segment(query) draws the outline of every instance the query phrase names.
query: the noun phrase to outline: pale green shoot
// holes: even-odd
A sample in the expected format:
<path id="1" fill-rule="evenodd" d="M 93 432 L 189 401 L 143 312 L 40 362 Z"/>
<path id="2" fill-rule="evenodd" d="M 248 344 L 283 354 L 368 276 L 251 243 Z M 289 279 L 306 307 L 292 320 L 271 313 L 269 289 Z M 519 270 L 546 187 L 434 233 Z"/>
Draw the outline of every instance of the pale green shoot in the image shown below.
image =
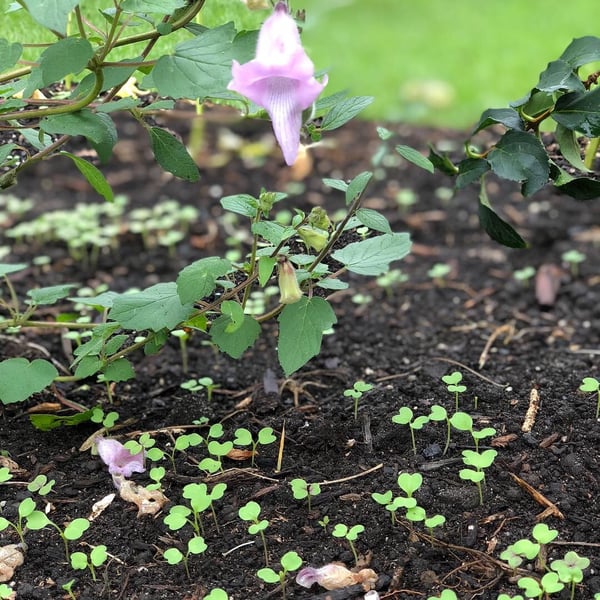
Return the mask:
<path id="1" fill-rule="evenodd" d="M 413 453 L 417 455 L 415 435 L 414 430 L 421 430 L 429 420 L 429 416 L 420 416 L 413 419 L 414 415 L 413 410 L 405 406 L 400 408 L 397 414 L 392 417 L 392 421 L 397 424 L 408 425 L 410 430 Z"/>
<path id="2" fill-rule="evenodd" d="M 261 510 L 260 505 L 254 501 L 250 501 L 245 505 L 239 508 L 238 513 L 241 519 L 252 523 L 248 528 L 248 532 L 252 535 L 259 534 L 263 545 L 265 564 L 267 567 L 269 563 L 268 551 L 264 531 L 269 525 L 269 521 L 265 519 L 258 520 Z"/>
<path id="3" fill-rule="evenodd" d="M 267 583 L 280 584 L 282 591 L 282 598 L 285 600 L 286 596 L 286 580 L 288 573 L 298 570 L 301 566 L 303 561 L 299 555 L 294 551 L 290 551 L 283 555 L 280 562 L 282 568 L 277 572 L 270 568 L 266 567 L 257 571 L 257 575 L 259 578 Z"/>
<path id="4" fill-rule="evenodd" d="M 354 564 L 358 564 L 358 555 L 354 543 L 357 539 L 360 533 L 364 532 L 365 529 L 363 525 L 359 524 L 349 527 L 343 523 L 339 523 L 334 526 L 332 533 L 333 537 L 340 538 L 345 538 L 348 542 L 356 563 Z"/>
<path id="5" fill-rule="evenodd" d="M 580 391 L 587 392 L 596 393 L 597 395 L 596 420 L 600 417 L 600 381 L 593 377 L 586 377 L 582 379 L 582 383 L 579 388 Z"/>
<path id="6" fill-rule="evenodd" d="M 82 570 L 89 569 L 93 580 L 97 581 L 96 569 L 104 564 L 108 557 L 107 549 L 105 545 L 100 545 L 96 546 L 93 546 L 88 557 L 86 553 L 79 551 L 73 552 L 70 557 L 71 567 L 76 570 Z"/>

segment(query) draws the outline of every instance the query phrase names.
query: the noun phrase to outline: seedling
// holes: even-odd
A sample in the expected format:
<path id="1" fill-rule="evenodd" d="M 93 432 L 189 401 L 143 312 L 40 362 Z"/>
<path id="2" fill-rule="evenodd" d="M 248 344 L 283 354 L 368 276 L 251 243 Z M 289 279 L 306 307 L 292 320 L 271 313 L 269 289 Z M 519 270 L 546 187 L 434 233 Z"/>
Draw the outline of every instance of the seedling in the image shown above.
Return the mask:
<path id="1" fill-rule="evenodd" d="M 268 445 L 276 441 L 276 437 L 274 434 L 274 430 L 270 427 L 264 427 L 258 432 L 256 440 L 254 439 L 251 432 L 245 428 L 238 428 L 235 432 L 235 437 L 233 441 L 234 445 L 245 446 L 251 446 L 252 448 L 251 466 L 255 466 L 255 457 L 257 453 L 257 449 L 258 445 Z"/>
<path id="2" fill-rule="evenodd" d="M 219 385 L 214 382 L 212 378 L 207 376 L 196 379 L 192 379 L 188 380 L 180 385 L 181 388 L 186 390 L 195 392 L 200 390 L 205 389 L 207 393 L 207 401 L 210 402 L 212 401 L 213 394 L 215 390 L 219 389 Z"/>
<path id="3" fill-rule="evenodd" d="M 560 591 L 564 588 L 564 584 L 560 582 L 557 573 L 553 572 L 548 572 L 543 576 L 539 582 L 535 579 L 530 577 L 521 577 L 516 584 L 522 589 L 523 589 L 527 598 L 537 598 L 541 599 L 544 594 L 549 595 Z"/>
<path id="4" fill-rule="evenodd" d="M 257 576 L 265 582 L 274 584 L 278 583 L 281 585 L 282 593 L 282 598 L 285 600 L 286 596 L 286 580 L 288 573 L 293 572 L 299 569 L 303 562 L 300 556 L 294 551 L 290 551 L 283 555 L 280 561 L 282 569 L 277 572 L 270 568 L 263 568 L 257 571 Z"/>
<path id="5" fill-rule="evenodd" d="M 597 398 L 596 419 L 600 418 L 600 381 L 593 377 L 586 377 L 582 379 L 582 383 L 579 388 L 580 391 L 586 392 L 597 393 Z"/>
<path id="6" fill-rule="evenodd" d="M 398 424 L 409 425 L 411 437 L 412 448 L 415 455 L 417 455 L 415 435 L 414 430 L 421 430 L 429 420 L 429 416 L 420 416 L 413 419 L 414 414 L 411 408 L 405 406 L 400 408 L 397 414 L 392 417 L 392 421 Z"/>
<path id="7" fill-rule="evenodd" d="M 384 289 L 387 297 L 391 299 L 392 293 L 394 288 L 409 280 L 409 276 L 399 269 L 393 269 L 376 278 L 376 284 Z"/>
<path id="8" fill-rule="evenodd" d="M 445 280 L 446 276 L 450 274 L 451 270 L 452 270 L 450 265 L 443 263 L 435 263 L 427 272 L 428 277 L 432 279 L 435 284 L 440 287 L 445 287 Z"/>
<path id="9" fill-rule="evenodd" d="M 570 600 L 574 599 L 576 584 L 583 580 L 583 570 L 590 566 L 590 560 L 586 557 L 581 557 L 574 551 L 570 551 L 565 554 L 563 559 L 555 560 L 550 563 L 551 569 L 557 573 L 560 581 L 570 585 Z"/>
<path id="10" fill-rule="evenodd" d="M 67 592 L 68 595 L 71 600 L 76 600 L 76 597 L 72 589 L 76 581 L 76 579 L 72 579 L 61 586 L 62 589 Z"/>
<path id="11" fill-rule="evenodd" d="M 215 588 L 209 593 L 204 597 L 204 600 L 229 600 L 229 597 L 226 591 L 221 588 Z"/>
<path id="12" fill-rule="evenodd" d="M 347 540 L 355 560 L 355 564 L 358 564 L 358 555 L 354 543 L 357 539 L 360 533 L 364 532 L 365 529 L 363 525 L 359 524 L 349 527 L 343 523 L 339 523 L 334 526 L 332 533 L 333 537 L 340 538 L 344 538 Z"/>
<path id="13" fill-rule="evenodd" d="M 0 484 L 8 481 L 12 479 L 13 477 L 8 467 L 0 467 Z"/>
<path id="14" fill-rule="evenodd" d="M 14 594 L 14 590 L 8 585 L 4 583 L 0 584 L 0 599 L 3 600 L 7 600 L 15 597 Z"/>
<path id="15" fill-rule="evenodd" d="M 461 383 L 463 376 L 460 371 L 455 371 L 450 374 L 442 377 L 442 381 L 446 384 L 449 392 L 454 394 L 455 400 L 455 410 L 458 411 L 459 407 L 459 398 L 460 394 L 464 393 L 467 389 L 465 385 Z"/>
<path id="16" fill-rule="evenodd" d="M 445 515 L 437 514 L 430 517 L 425 518 L 424 524 L 432 538 L 434 537 L 434 529 L 443 526 L 446 521 Z"/>
<path id="17" fill-rule="evenodd" d="M 307 499 L 308 510 L 310 513 L 311 507 L 311 498 L 320 494 L 322 489 L 318 483 L 307 483 L 303 478 L 297 478 L 290 481 L 293 497 L 298 500 Z"/>
<path id="18" fill-rule="evenodd" d="M 428 600 L 458 600 L 458 597 L 454 591 L 450 589 L 446 589 L 441 592 L 439 596 L 432 596 L 428 597 Z"/>
<path id="19" fill-rule="evenodd" d="M 178 548 L 172 547 L 167 549 L 163 554 L 163 556 L 168 563 L 172 565 L 183 562 L 187 576 L 190 578 L 189 563 L 189 555 L 196 555 L 204 553 L 207 547 L 203 537 L 197 535 L 188 540 L 186 553 L 184 555 Z"/>
<path id="20" fill-rule="evenodd" d="M 261 509 L 260 505 L 254 501 L 250 501 L 245 505 L 239 508 L 238 513 L 241 519 L 252 523 L 248 528 L 248 532 L 252 535 L 259 534 L 261 538 L 264 552 L 265 564 L 267 567 L 269 564 L 268 551 L 264 531 L 269 525 L 269 521 L 265 519 L 259 520 Z"/>
<path id="21" fill-rule="evenodd" d="M 345 390 L 343 393 L 345 397 L 349 397 L 353 398 L 354 402 L 354 419 L 357 420 L 358 407 L 358 403 L 363 394 L 369 390 L 373 389 L 374 385 L 361 381 L 356 381 L 353 385 L 353 387 Z"/>
<path id="22" fill-rule="evenodd" d="M 513 278 L 520 283 L 524 284 L 528 281 L 535 276 L 536 271 L 534 267 L 530 266 L 527 266 L 521 269 L 513 271 Z"/>
<path id="23" fill-rule="evenodd" d="M 176 470 L 175 463 L 175 456 L 176 452 L 185 452 L 189 448 L 199 446 L 204 441 L 201 435 L 193 431 L 192 433 L 179 435 L 174 441 L 172 450 L 168 455 L 174 470 Z"/>
<path id="24" fill-rule="evenodd" d="M 35 501 L 29 497 L 22 500 L 19 504 L 17 511 L 18 517 L 16 522 L 11 522 L 4 517 L 0 516 L 0 531 L 3 531 L 9 527 L 12 527 L 19 537 L 22 544 L 25 543 L 24 535 L 27 529 L 32 530 L 41 530 L 50 524 L 50 521 L 44 512 L 37 510 Z"/>
<path id="25" fill-rule="evenodd" d="M 480 453 L 470 450 L 462 450 L 463 459 L 463 463 L 468 466 L 474 466 L 475 470 L 467 468 L 460 470 L 459 475 L 461 479 L 472 481 L 477 485 L 479 494 L 480 505 L 483 505 L 483 496 L 482 485 L 485 481 L 485 474 L 484 469 L 489 468 L 497 455 L 497 451 L 493 449 L 488 449 Z"/>
<path id="26" fill-rule="evenodd" d="M 547 546 L 551 542 L 558 536 L 558 531 L 554 529 L 550 529 L 545 523 L 538 523 L 533 527 L 532 534 L 533 537 L 540 546 L 540 549 L 538 555 L 536 567 L 538 571 L 543 572 L 546 570 Z"/>
<path id="27" fill-rule="evenodd" d="M 166 470 L 163 466 L 158 466 L 150 469 L 148 474 L 150 478 L 154 483 L 146 485 L 146 489 L 151 491 L 156 490 L 162 490 L 162 481 L 166 474 Z"/>
<path id="28" fill-rule="evenodd" d="M 85 553 L 80 551 L 73 552 L 70 557 L 71 567 L 76 570 L 84 570 L 89 569 L 93 580 L 97 581 L 96 569 L 104 564 L 108 557 L 107 549 L 105 545 L 92 546 L 89 556 Z"/>
<path id="29" fill-rule="evenodd" d="M 31 481 L 27 486 L 28 490 L 33 493 L 37 492 L 40 496 L 44 496 L 50 493 L 52 489 L 55 484 L 55 480 L 49 480 L 44 474 L 40 474 Z"/>
<path id="30" fill-rule="evenodd" d="M 496 431 L 493 427 L 486 427 L 480 430 L 473 430 L 473 418 L 467 413 L 458 411 L 449 419 L 452 426 L 461 431 L 468 431 L 471 435 L 477 452 L 479 449 L 479 442 L 483 439 L 495 435 Z"/>
<path id="31" fill-rule="evenodd" d="M 103 425 L 101 426 L 108 431 L 115 425 L 119 418 L 119 413 L 115 411 L 111 411 L 107 413 L 102 409 L 97 407 L 92 410 L 92 415 L 90 420 L 95 423 Z"/>
<path id="32" fill-rule="evenodd" d="M 190 334 L 188 330 L 184 329 L 177 329 L 171 331 L 171 335 L 177 338 L 179 342 L 181 359 L 182 363 L 182 369 L 183 373 L 187 374 L 188 372 L 189 363 L 188 359 L 187 342 L 190 338 Z"/>
<path id="33" fill-rule="evenodd" d="M 329 516 L 325 514 L 321 520 L 318 520 L 318 524 L 323 528 L 326 533 L 327 531 L 330 520 Z"/>
<path id="34" fill-rule="evenodd" d="M 569 265 L 570 270 L 571 274 L 575 279 L 579 274 L 579 265 L 586 260 L 587 256 L 575 249 L 565 252 L 561 256 L 562 260 Z"/>
<path id="35" fill-rule="evenodd" d="M 511 568 L 515 569 L 523 563 L 524 559 L 532 560 L 538 556 L 540 549 L 540 544 L 532 542 L 531 540 L 524 538 L 510 545 L 500 554 L 500 558 L 506 561 Z"/>

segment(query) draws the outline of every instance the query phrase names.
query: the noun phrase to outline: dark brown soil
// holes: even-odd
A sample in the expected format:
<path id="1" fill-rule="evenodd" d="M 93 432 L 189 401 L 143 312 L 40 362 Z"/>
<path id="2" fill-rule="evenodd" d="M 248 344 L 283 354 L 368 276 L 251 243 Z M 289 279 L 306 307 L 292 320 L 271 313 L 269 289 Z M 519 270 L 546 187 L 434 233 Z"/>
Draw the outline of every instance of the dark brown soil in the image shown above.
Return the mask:
<path id="1" fill-rule="evenodd" d="M 443 587 L 453 588 L 460 599 L 495 599 L 500 592 L 519 593 L 511 573 L 498 563 L 501 551 L 518 539 L 528 537 L 544 508 L 511 477 L 516 475 L 557 506 L 562 515 L 543 518 L 561 534 L 548 551 L 551 561 L 571 549 L 592 560 L 575 597 L 590 600 L 600 589 L 600 426 L 595 417 L 596 399 L 577 390 L 583 377 L 600 377 L 600 235 L 600 202 L 578 202 L 546 190 L 529 200 L 520 199 L 517 187 L 493 182 L 490 198 L 514 221 L 533 247 L 514 252 L 489 241 L 477 223 L 476 190 L 467 190 L 450 199 L 443 195 L 452 182 L 399 161 L 377 169 L 377 179 L 367 193 L 367 205 L 385 211 L 395 231 L 410 231 L 415 251 L 399 265 L 410 279 L 387 292 L 368 278 L 353 277 L 351 290 L 333 297 L 339 322 L 333 335 L 325 336 L 321 355 L 285 382 L 276 360 L 276 326 L 268 327 L 256 347 L 237 362 L 216 353 L 197 335 L 189 342 L 190 372 L 184 375 L 176 339 L 157 356 L 135 358 L 137 379 L 116 385 L 114 405 L 109 406 L 101 384 L 62 384 L 26 403 L 3 408 L 0 448 L 22 468 L 1 490 L 1 515 L 14 519 L 18 501 L 30 494 L 23 485 L 41 472 L 57 482 L 52 493 L 38 502 L 59 525 L 90 514 L 93 504 L 115 490 L 101 460 L 78 448 L 98 427 L 90 424 L 40 433 L 30 425 L 27 410 L 42 402 L 56 402 L 58 394 L 87 406 L 102 405 L 132 423 L 114 433 L 123 440 L 136 432 L 153 431 L 159 447 L 170 447 L 176 427 L 204 417 L 224 425 L 226 439 L 233 439 L 235 428 L 273 427 L 278 437 L 285 428 L 282 470 L 276 471 L 278 443 L 261 448 L 253 470 L 249 461 L 225 461 L 225 473 L 205 479 L 196 464 L 205 455 L 199 447 L 180 454 L 163 482 L 164 492 L 173 503 L 182 503 L 182 486 L 191 481 L 226 482 L 229 489 L 216 506 L 219 531 L 209 516 L 205 520 L 207 552 L 189 558 L 190 579 L 181 565 L 168 566 L 161 553 L 170 546 L 185 547 L 192 528 L 170 531 L 162 521 L 166 514 L 136 519 L 136 508 L 116 497 L 72 550 L 105 543 L 112 558 L 98 570 L 98 581 L 66 564 L 63 543 L 53 529 L 26 532 L 28 551 L 12 582 L 20 600 L 64 598 L 63 583 L 75 578 L 74 590 L 78 599 L 198 599 L 217 586 L 237 600 L 280 597 L 282 592 L 258 579 L 255 572 L 264 565 L 262 548 L 237 516 L 239 507 L 255 499 L 270 524 L 265 533 L 272 565 L 287 551 L 296 550 L 307 565 L 319 566 L 335 560 L 354 566 L 349 544 L 330 535 L 334 523 L 365 525 L 355 545 L 378 575 L 381 598 L 418 599 L 438 594 Z M 137 235 L 122 236 L 119 249 L 101 255 L 96 269 L 75 263 L 59 243 L 40 248 L 15 245 L 5 262 L 29 261 L 39 253 L 52 256 L 51 268 L 32 268 L 15 281 L 20 294 L 35 285 L 108 283 L 116 291 L 172 280 L 186 263 L 224 250 L 218 197 L 236 193 L 258 194 L 261 188 L 298 191 L 290 205 L 338 207 L 340 194 L 322 186 L 321 177 L 349 178 L 372 167 L 370 160 L 379 143 L 372 123 L 349 124 L 324 145 L 311 150 L 314 165 L 308 177 L 296 183 L 276 152 L 250 162 L 216 147 L 223 124 L 211 123 L 204 151 L 198 157 L 203 177 L 198 184 L 183 183 L 160 172 L 139 130 L 126 128 L 106 173 L 116 192 L 130 196 L 130 207 L 149 206 L 164 196 L 201 208 L 201 216 L 172 259 L 164 249 L 145 250 Z M 446 427 L 432 422 L 416 433 L 417 455 L 412 452 L 409 429 L 390 420 L 402 405 L 421 415 L 438 403 L 453 411 L 454 400 L 440 377 L 459 369 L 468 388 L 459 402 L 474 418 L 476 428 L 494 426 L 497 459 L 488 472 L 482 507 L 474 484 L 460 480 L 461 450 L 473 446 L 467 433 L 454 432 L 448 454 L 441 457 Z M 35 199 L 35 213 L 73 206 L 78 201 L 99 202 L 67 159 L 56 158 L 22 174 L 14 194 Z M 442 513 L 447 521 L 434 544 L 420 537 L 425 528 L 402 520 L 394 527 L 387 511 L 370 497 L 373 492 L 399 491 L 396 476 L 402 472 L 422 472 L 425 483 L 415 495 L 428 514 Z M 55 333 L 24 332 L 0 338 L 0 357 L 48 355 L 67 366 L 69 358 Z M 562 268 L 561 284 L 554 306 L 539 307 L 532 283 L 520 284 L 511 276 L 516 268 L 550 264 Z M 425 151 L 429 142 L 450 141 L 459 149 L 465 134 L 393 126 L 398 141 Z M 310 508 L 292 497 L 288 481 L 298 477 L 325 484 Z M 204 392 L 192 393 L 179 388 L 184 380 L 208 375 L 221 386 L 209 403 Z M 361 399 L 357 421 L 344 391 L 360 378 L 376 386 Z M 588 255 L 576 277 L 561 263 L 561 253 L 574 247 Z M 521 431 L 533 389 L 542 401 L 530 433 Z M 288 599 L 324 598 L 324 589 L 302 589 L 289 578 Z M 434 284 L 426 273 L 437 262 L 449 263 L 453 268 L 444 285 Z M 412 188 L 419 201 L 403 212 L 394 201 L 399 189 Z M 257 144 L 268 129 L 237 125 L 236 133 Z M 329 594 L 335 599 L 363 597 L 355 586 Z M 356 292 L 371 297 L 370 303 L 358 304 L 351 299 Z M 8 530 L 0 534 L 0 544 L 18 541 Z M 484 366 L 479 367 L 483 351 L 489 346 Z M 318 523 L 328 516 L 327 531 Z M 179 121 L 168 125 L 186 131 Z M 149 483 L 144 473 L 135 481 Z"/>

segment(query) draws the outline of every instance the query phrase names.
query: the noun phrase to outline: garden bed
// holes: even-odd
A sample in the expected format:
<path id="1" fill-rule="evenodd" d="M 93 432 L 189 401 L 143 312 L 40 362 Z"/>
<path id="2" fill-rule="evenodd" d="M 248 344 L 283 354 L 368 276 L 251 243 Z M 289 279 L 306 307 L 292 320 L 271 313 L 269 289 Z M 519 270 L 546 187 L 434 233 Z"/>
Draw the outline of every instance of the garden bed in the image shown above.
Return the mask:
<path id="1" fill-rule="evenodd" d="M 116 385 L 111 406 L 101 384 L 62 384 L 26 403 L 3 408 L 0 447 L 19 467 L 2 489 L 2 516 L 14 520 L 19 500 L 31 495 L 24 485 L 40 473 L 56 481 L 52 492 L 37 502 L 61 526 L 78 517 L 88 517 L 95 502 L 116 491 L 102 461 L 79 448 L 100 427 L 91 423 L 39 433 L 30 424 L 28 410 L 63 399 L 118 412 L 123 427 L 113 432 L 122 441 L 151 431 L 157 446 L 168 449 L 182 432 L 207 436 L 209 424 L 223 423 L 223 440 L 233 440 L 237 428 L 273 428 L 278 441 L 260 446 L 256 461 L 223 459 L 224 472 L 206 477 L 196 465 L 206 454 L 201 445 L 175 454 L 176 470 L 164 460 L 163 493 L 175 504 L 182 504 L 182 488 L 190 482 L 227 483 L 227 492 L 215 505 L 218 529 L 209 513 L 204 520 L 206 552 L 189 558 L 189 578 L 182 564 L 168 565 L 162 553 L 172 546 L 184 551 L 192 527 L 171 531 L 163 521 L 169 506 L 156 516 L 136 518 L 136 507 L 116 497 L 71 550 L 89 551 L 89 545 L 106 544 L 110 556 L 94 583 L 89 572 L 75 571 L 66 562 L 63 542 L 53 528 L 27 532 L 25 563 L 17 569 L 13 584 L 19 599 L 61 598 L 67 593 L 60 587 L 75 577 L 73 589 L 78 599 L 195 599 L 220 586 L 235 600 L 281 597 L 281 591 L 255 576 L 265 563 L 260 537 L 251 534 L 237 511 L 249 501 L 258 502 L 269 525 L 264 533 L 272 568 L 287 551 L 297 551 L 306 565 L 319 566 L 336 560 L 355 566 L 348 541 L 331 536 L 335 523 L 365 526 L 354 545 L 366 565 L 379 576 L 377 587 L 382 598 L 427 598 L 451 587 L 462 600 L 519 593 L 515 579 L 500 555 L 510 544 L 527 537 L 540 518 L 560 534 L 549 548 L 550 561 L 572 550 L 591 559 L 575 597 L 590 600 L 600 589 L 600 507 L 599 500 L 600 432 L 594 395 L 578 391 L 584 377 L 599 377 L 600 203 L 579 202 L 546 189 L 524 201 L 516 186 L 493 182 L 489 195 L 532 245 L 528 250 L 508 250 L 489 240 L 478 225 L 476 190 L 468 189 L 451 198 L 451 179 L 427 173 L 395 157 L 383 159 L 364 204 L 385 212 L 394 230 L 410 232 L 414 251 L 397 266 L 408 279 L 385 286 L 355 275 L 350 288 L 331 297 L 339 320 L 332 335 L 325 336 L 320 356 L 286 380 L 276 361 L 276 325 L 268 325 L 259 343 L 238 362 L 218 353 L 197 334 L 188 341 L 189 369 L 184 373 L 178 340 L 173 338 L 159 355 L 136 358 L 136 379 Z M 322 185 L 322 177 L 350 178 L 373 167 L 370 160 L 381 142 L 372 123 L 351 123 L 309 153 L 304 173 L 283 168 L 277 149 L 270 150 L 268 127 L 222 124 L 216 119 L 207 126 L 205 146 L 197 157 L 203 175 L 199 184 L 184 183 L 165 175 L 155 164 L 138 128 L 126 129 L 105 172 L 116 192 L 128 196 L 127 210 L 152 206 L 168 197 L 201 212 L 172 256 L 164 245 L 147 249 L 132 229 L 120 233 L 118 247 L 101 251 L 95 265 L 74 260 L 62 243 L 35 246 L 2 239 L 13 248 L 4 262 L 30 262 L 40 254 L 50 256 L 50 264 L 34 266 L 13 278 L 19 294 L 36 285 L 76 283 L 94 288 L 104 284 L 117 291 L 174 280 L 182 267 L 198 258 L 222 253 L 236 229 L 222 224 L 219 197 L 239 193 L 259 194 L 261 188 L 295 193 L 306 210 L 318 204 L 329 210 L 341 206 L 341 194 Z M 403 405 L 424 416 L 437 404 L 453 413 L 455 398 L 440 377 L 460 370 L 467 389 L 459 399 L 460 409 L 472 415 L 475 429 L 492 426 L 497 432 L 480 443 L 499 453 L 487 472 L 481 505 L 476 484 L 461 479 L 462 450 L 474 448 L 470 434 L 454 430 L 445 456 L 446 423 L 431 421 L 415 433 L 416 455 L 408 427 L 391 421 Z M 71 210 L 79 202 L 100 202 L 68 160 L 56 158 L 22 174 L 14 195 L 34 199 L 34 207 L 11 224 L 55 209 Z M 430 541 L 424 524 L 407 522 L 399 509 L 397 524 L 371 494 L 391 490 L 399 496 L 398 474 L 420 472 L 424 481 L 415 496 L 428 515 L 443 514 L 446 522 Z M 73 347 L 55 334 L 29 330 L 1 338 L 0 357 L 49 358 L 68 366 Z M 561 285 L 551 306 L 539 306 L 532 281 L 518 282 L 513 273 L 525 266 L 555 265 Z M 396 140 L 426 152 L 428 143 L 444 143 L 458 150 L 467 134 L 394 125 Z M 360 585 L 327 593 L 321 588 L 303 589 L 290 579 L 287 598 L 362 598 Z M 310 503 L 294 499 L 289 482 L 296 477 L 322 486 Z M 218 385 L 209 403 L 205 389 L 193 392 L 179 387 L 186 380 L 208 376 Z M 375 386 L 360 399 L 356 420 L 353 401 L 343 393 L 360 379 Z M 588 256 L 574 275 L 560 257 L 571 248 Z M 518 482 L 524 481 L 551 503 L 549 516 L 539 517 L 545 508 Z M 529 431 L 522 431 L 527 412 L 537 395 L 540 404 Z M 427 273 L 438 262 L 451 266 L 450 273 L 436 281 Z M 19 541 L 10 528 L 0 534 L 1 544 Z M 416 203 L 403 207 L 397 200 L 413 193 Z M 281 469 L 277 469 L 281 435 L 285 430 Z M 167 125 L 188 132 L 175 118 Z M 139 482 L 150 483 L 144 474 L 133 477 Z"/>

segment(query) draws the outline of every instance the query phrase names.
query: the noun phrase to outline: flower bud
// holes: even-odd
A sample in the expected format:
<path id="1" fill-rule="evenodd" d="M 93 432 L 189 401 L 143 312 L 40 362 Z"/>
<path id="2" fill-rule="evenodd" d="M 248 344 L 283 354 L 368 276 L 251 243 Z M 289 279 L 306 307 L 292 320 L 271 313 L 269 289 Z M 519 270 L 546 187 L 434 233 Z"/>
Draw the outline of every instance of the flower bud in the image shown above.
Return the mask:
<path id="1" fill-rule="evenodd" d="M 298 228 L 298 234 L 308 248 L 313 248 L 316 252 L 320 252 L 326 245 L 328 241 L 328 235 L 326 231 L 306 226 Z"/>
<path id="2" fill-rule="evenodd" d="M 331 226 L 331 222 L 328 216 L 326 211 L 321 207 L 313 207 L 309 215 L 308 220 L 309 224 L 316 228 L 328 231 Z"/>
<path id="3" fill-rule="evenodd" d="M 303 295 L 297 280 L 295 270 L 290 261 L 285 258 L 279 260 L 278 282 L 280 293 L 280 304 L 292 304 L 300 300 Z"/>

